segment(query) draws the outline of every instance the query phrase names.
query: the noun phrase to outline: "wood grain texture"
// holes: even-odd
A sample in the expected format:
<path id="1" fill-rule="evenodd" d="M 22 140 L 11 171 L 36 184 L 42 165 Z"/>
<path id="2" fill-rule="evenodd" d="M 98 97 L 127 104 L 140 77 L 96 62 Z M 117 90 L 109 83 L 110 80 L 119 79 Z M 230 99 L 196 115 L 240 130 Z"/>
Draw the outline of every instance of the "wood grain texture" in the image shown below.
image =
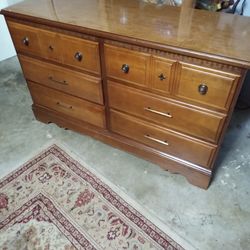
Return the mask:
<path id="1" fill-rule="evenodd" d="M 179 104 L 176 104 L 163 98 L 159 98 L 159 96 L 151 94 L 118 84 L 119 83 L 108 81 L 109 105 L 110 107 L 150 121 L 163 126 L 209 141 L 215 143 L 217 142 L 225 120 L 225 115 L 217 113 L 216 114 L 198 110 L 193 108 L 189 108 Z"/>
<path id="2" fill-rule="evenodd" d="M 153 55 L 150 53 L 146 53 L 138 51 L 139 50 L 135 51 L 117 46 L 111 46 L 105 43 L 104 44 L 105 66 L 106 73 L 108 78 L 113 79 L 126 83 L 128 86 L 132 86 L 167 96 L 171 94 L 174 82 L 176 61 L 163 57 Z M 127 72 L 122 71 L 123 66 L 129 67 Z"/>
<path id="3" fill-rule="evenodd" d="M 28 81 L 28 86 L 34 103 L 51 109 L 56 111 L 64 115 L 84 121 L 94 125 L 98 127 L 105 128 L 105 122 L 104 107 L 100 105 L 94 104 L 72 96 L 63 93 L 43 86 L 32 82 Z"/>
<path id="4" fill-rule="evenodd" d="M 122 37 L 130 38 L 130 42 L 141 41 L 159 45 L 166 48 L 175 48 L 180 51 L 188 53 L 188 51 L 196 51 L 198 55 L 207 54 L 211 55 L 211 58 L 238 63 L 242 66 L 249 66 L 250 56 L 249 51 L 250 29 L 249 22 L 249 17 L 245 17 L 220 13 L 213 13 L 186 7 L 156 6 L 135 1 L 119 0 L 115 1 L 105 0 L 75 0 L 71 1 L 61 0 L 54 0 L 52 5 L 52 0 L 40 0 L 36 1 L 28 0 L 5 9 L 2 13 L 12 17 L 14 12 L 16 17 L 28 18 L 32 17 L 32 20 L 39 22 L 50 21 L 51 25 L 65 24 L 65 28 L 75 27 L 87 33 L 95 32 L 99 36 L 113 37 L 117 40 Z"/>
<path id="5" fill-rule="evenodd" d="M 150 63 L 150 54 L 134 52 L 129 50 L 113 46 L 107 45 L 105 43 L 104 47 L 105 59 L 106 59 L 105 63 L 106 67 L 107 76 L 115 79 L 119 79 L 130 83 L 136 85 L 143 86 L 147 86 L 149 81 Z M 122 69 L 123 64 L 128 66 L 128 72 L 124 72 Z"/>
<path id="6" fill-rule="evenodd" d="M 164 169 L 176 174 L 181 174 L 186 177 L 188 181 L 192 184 L 204 189 L 207 189 L 210 183 L 212 178 L 212 174 L 211 170 L 204 168 L 194 164 L 191 164 L 173 156 L 164 154 L 161 152 L 122 136 L 116 134 L 110 133 L 110 131 L 105 130 L 92 126 L 88 123 L 74 119 L 64 116 L 57 112 L 38 105 L 33 105 L 33 109 L 36 119 L 42 122 L 47 123 L 54 123 L 63 128 L 70 129 L 91 136 L 108 144 L 131 153 L 137 156 L 139 156 L 156 164 L 157 164 Z"/>
<path id="7" fill-rule="evenodd" d="M 87 75 L 82 73 L 70 70 L 64 67 L 58 66 L 35 59 L 23 55 L 19 55 L 19 59 L 22 67 L 23 72 L 27 80 L 42 84 L 48 87 L 53 88 L 72 95 L 100 104 L 103 104 L 103 96 L 101 83 L 101 79 L 96 77 Z"/>
<path id="8" fill-rule="evenodd" d="M 119 47 L 128 49 L 132 51 L 136 51 L 146 53 L 175 61 L 183 62 L 186 63 L 218 70 L 237 74 L 241 74 L 242 72 L 242 68 L 235 65 L 234 61 L 230 61 L 229 64 L 217 59 L 215 61 L 214 59 L 210 54 L 202 55 L 197 55 L 197 52 L 193 51 L 189 51 L 189 55 L 186 55 L 186 52 L 181 51 L 177 51 L 167 50 L 155 48 L 156 47 L 154 44 L 148 45 L 151 47 L 146 47 L 147 43 L 142 44 L 138 45 L 134 43 L 128 43 L 128 41 L 123 42 L 105 39 L 105 43 L 111 45 Z M 250 69 L 250 64 L 249 67 Z"/>
<path id="9" fill-rule="evenodd" d="M 26 53 L 32 55 L 40 55 L 42 52 L 40 46 L 37 29 L 36 29 L 32 27 L 20 24 L 16 22 L 7 22 L 9 30 L 11 34 L 12 40 L 14 44 L 15 48 L 17 52 Z M 25 38 L 28 38 L 28 42 L 27 44 L 23 43 Z"/>
<path id="10" fill-rule="evenodd" d="M 77 68 L 85 70 L 96 74 L 100 74 L 100 61 L 99 57 L 98 42 L 90 41 L 52 31 L 41 29 L 26 25 L 10 21 L 9 20 L 8 25 L 14 43 L 16 48 L 17 52 L 26 53 L 30 55 L 40 57 L 67 65 Z M 80 61 L 75 57 L 78 52 L 81 56 Z M 23 41 L 26 37 L 28 39 L 28 43 L 26 46 Z"/>
<path id="11" fill-rule="evenodd" d="M 239 81 L 240 75 L 236 75 L 216 70 L 212 70 L 208 68 L 187 64 L 179 64 L 178 77 L 177 83 L 175 84 L 174 95 L 184 100 L 194 103 L 198 103 L 198 105 L 203 105 L 212 109 L 219 110 L 228 110 L 230 106 L 236 87 Z M 204 85 L 208 88 L 205 94 L 201 94 L 199 91 L 199 85 Z"/>
<path id="12" fill-rule="evenodd" d="M 149 81 L 149 87 L 154 90 L 158 90 L 164 94 L 170 94 L 171 92 L 173 77 L 174 68 L 175 64 L 175 61 L 162 57 L 152 56 L 151 61 L 151 72 Z"/>
<path id="13" fill-rule="evenodd" d="M 117 111 L 111 110 L 111 131 L 139 142 L 163 152 L 204 167 L 210 168 L 212 166 L 210 164 L 212 160 L 216 147 L 210 144 L 190 138 L 169 130 L 163 128 L 155 125 L 155 124 L 144 121 Z"/>

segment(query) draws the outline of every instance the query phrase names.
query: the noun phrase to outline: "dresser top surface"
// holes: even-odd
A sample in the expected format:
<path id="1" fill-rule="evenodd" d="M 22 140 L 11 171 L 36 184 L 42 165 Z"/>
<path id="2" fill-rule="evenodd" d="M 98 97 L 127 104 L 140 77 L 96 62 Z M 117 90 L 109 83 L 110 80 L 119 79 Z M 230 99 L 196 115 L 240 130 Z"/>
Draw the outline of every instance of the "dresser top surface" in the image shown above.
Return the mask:
<path id="1" fill-rule="evenodd" d="M 172 6 L 148 4 L 138 0 L 66 0 L 28 0 L 9 7 L 5 9 L 2 13 L 7 16 L 14 16 L 36 19 L 40 22 L 44 20 L 52 21 L 55 25 L 58 23 L 70 25 L 77 27 L 99 32 L 133 39 L 134 40 L 145 41 L 162 46 L 171 46 L 192 51 L 198 53 L 203 53 L 240 61 L 242 65 L 250 65 L 250 17 L 245 17 L 222 13 L 217 13 L 193 9 L 185 7 L 176 7 Z"/>

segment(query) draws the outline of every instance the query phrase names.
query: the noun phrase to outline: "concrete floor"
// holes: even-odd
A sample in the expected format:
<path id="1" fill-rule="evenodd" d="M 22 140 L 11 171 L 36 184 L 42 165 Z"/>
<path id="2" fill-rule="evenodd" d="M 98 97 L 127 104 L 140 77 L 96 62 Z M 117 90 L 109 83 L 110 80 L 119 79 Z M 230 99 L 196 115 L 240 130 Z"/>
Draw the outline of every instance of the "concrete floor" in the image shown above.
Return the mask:
<path id="1" fill-rule="evenodd" d="M 198 249 L 205 250 L 240 249 L 245 250 L 250 248 L 250 120 L 250 110 L 242 111 L 235 111 L 234 115 L 222 147 L 217 164 L 216 175 L 209 189 L 205 191 L 189 184 L 184 177 L 161 170 L 158 166 L 106 145 L 89 137 L 61 129 L 54 124 L 46 125 L 35 120 L 30 106 L 32 102 L 18 62 L 16 57 L 0 62 L 0 175 L 3 176 L 21 164 L 32 152 L 37 151 L 46 144 L 53 139 L 60 141 L 67 145 L 72 151 L 77 153 L 89 165 L 102 174 L 113 183 L 122 188 L 128 195 L 154 214 L 181 236 L 189 241 Z"/>

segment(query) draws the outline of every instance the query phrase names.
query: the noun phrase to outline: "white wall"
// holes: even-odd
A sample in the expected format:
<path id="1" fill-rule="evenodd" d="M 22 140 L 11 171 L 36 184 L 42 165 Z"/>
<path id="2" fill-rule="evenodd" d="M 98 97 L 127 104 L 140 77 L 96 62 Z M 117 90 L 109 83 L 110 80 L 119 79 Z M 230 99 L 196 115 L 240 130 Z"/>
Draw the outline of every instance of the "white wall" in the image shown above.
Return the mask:
<path id="1" fill-rule="evenodd" d="M 0 16 L 0 61 L 1 61 L 8 58 L 13 56 L 17 54 L 16 53 L 11 39 L 8 30 L 6 23 L 3 16 L 1 14 Z M 0 0 L 0 9 L 2 9 L 8 6 L 16 3 L 22 1 L 20 0 Z"/>

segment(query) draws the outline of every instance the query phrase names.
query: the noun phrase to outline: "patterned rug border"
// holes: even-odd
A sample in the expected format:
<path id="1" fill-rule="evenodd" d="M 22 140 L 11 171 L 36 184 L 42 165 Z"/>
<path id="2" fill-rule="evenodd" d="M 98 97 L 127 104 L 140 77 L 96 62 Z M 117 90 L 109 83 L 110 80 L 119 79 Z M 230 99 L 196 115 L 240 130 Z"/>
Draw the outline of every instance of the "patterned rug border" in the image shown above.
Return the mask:
<path id="1" fill-rule="evenodd" d="M 79 232 L 79 230 L 65 215 L 65 214 L 58 210 L 56 206 L 52 200 L 47 196 L 41 192 L 37 194 L 17 209 L 4 220 L 5 221 L 0 222 L 0 232 L 6 225 L 10 224 L 14 220 L 20 216 L 22 216 L 22 213 L 27 211 L 31 209 L 31 208 L 35 206 L 40 205 L 44 206 L 53 216 L 49 217 L 52 221 L 55 226 L 62 232 L 64 231 L 62 230 L 67 230 L 67 234 L 63 233 L 73 245 L 78 248 L 80 247 L 84 247 L 84 249 L 92 250 L 96 250 L 97 249 L 93 246 L 92 246 L 88 239 L 84 237 L 82 232 Z M 70 238 L 69 235 L 73 237 Z"/>
<path id="2" fill-rule="evenodd" d="M 181 237 L 171 229 L 171 230 L 158 218 L 129 197 L 121 188 L 115 185 L 108 180 L 101 174 L 86 164 L 77 154 L 73 152 L 64 144 L 55 141 L 45 146 L 36 153 L 34 153 L 32 157 L 19 167 L 0 179 L 0 188 L 1 188 L 34 165 L 37 162 L 41 160 L 50 153 L 54 153 L 67 167 L 73 171 L 86 181 L 90 183 L 98 192 L 102 194 L 104 198 L 110 202 L 119 212 L 125 216 L 136 226 L 143 231 L 152 239 L 164 248 L 165 244 L 167 240 L 175 249 L 195 249 L 190 243 Z M 119 195 L 115 194 L 119 192 Z"/>

